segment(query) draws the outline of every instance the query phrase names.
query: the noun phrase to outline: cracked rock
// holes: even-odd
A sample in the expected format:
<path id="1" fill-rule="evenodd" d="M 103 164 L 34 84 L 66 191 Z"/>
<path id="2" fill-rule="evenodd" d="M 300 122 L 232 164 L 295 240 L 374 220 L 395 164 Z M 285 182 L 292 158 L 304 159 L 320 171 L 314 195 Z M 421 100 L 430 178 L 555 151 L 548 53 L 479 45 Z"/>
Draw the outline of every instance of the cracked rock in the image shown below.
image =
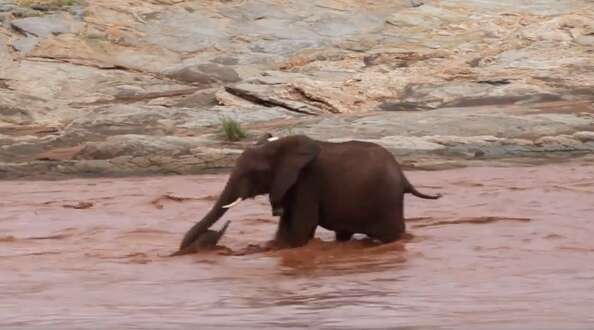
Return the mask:
<path id="1" fill-rule="evenodd" d="M 44 38 L 50 35 L 56 35 L 66 33 L 76 33 L 82 29 L 82 23 L 76 22 L 70 19 L 70 16 L 65 14 L 56 14 L 54 15 L 50 15 L 39 17 L 29 17 L 13 20 L 11 23 L 12 27 L 27 35 L 33 35 L 39 37 Z"/>

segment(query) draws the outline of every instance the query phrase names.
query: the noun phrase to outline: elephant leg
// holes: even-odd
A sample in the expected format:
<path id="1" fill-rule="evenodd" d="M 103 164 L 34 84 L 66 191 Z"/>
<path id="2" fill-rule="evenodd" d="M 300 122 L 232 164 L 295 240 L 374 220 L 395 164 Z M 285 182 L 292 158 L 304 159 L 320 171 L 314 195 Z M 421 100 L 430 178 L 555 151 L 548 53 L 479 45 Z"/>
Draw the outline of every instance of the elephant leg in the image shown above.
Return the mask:
<path id="1" fill-rule="evenodd" d="M 335 240 L 341 242 L 348 241 L 352 238 L 353 234 L 352 232 L 344 231 L 335 231 Z"/>
<path id="2" fill-rule="evenodd" d="M 381 222 L 376 225 L 373 231 L 368 234 L 369 237 L 376 239 L 384 243 L 389 243 L 400 239 L 405 232 L 405 227 L 403 218 L 394 218 L 387 221 Z"/>
<path id="3" fill-rule="evenodd" d="M 285 208 L 283 214 L 281 215 L 277 230 L 275 236 L 274 241 L 277 246 L 282 247 L 286 246 L 290 240 L 291 232 L 291 222 L 290 211 Z"/>
<path id="4" fill-rule="evenodd" d="M 305 194 L 301 194 L 296 198 L 296 202 L 293 207 L 291 220 L 290 223 L 290 245 L 296 247 L 304 245 L 314 237 L 316 228 L 318 224 L 318 202 Z"/>
<path id="5" fill-rule="evenodd" d="M 285 211 L 281 217 L 274 240 L 275 244 L 278 248 L 295 247 L 305 245 L 308 241 L 314 237 L 316 226 L 317 228 L 317 216 L 307 210 L 302 209 L 297 212 L 294 209 L 290 211 Z"/>
<path id="6" fill-rule="evenodd" d="M 394 203 L 392 208 L 386 212 L 383 216 L 380 216 L 380 220 L 370 233 L 368 233 L 368 236 L 379 240 L 384 243 L 392 242 L 400 239 L 405 232 L 404 211 L 404 202 L 402 194 Z"/>
<path id="7" fill-rule="evenodd" d="M 279 224 L 275 240 L 282 245 L 288 245 L 292 247 L 297 247 L 305 244 L 314 237 L 316 228 L 319 221 L 319 202 L 315 190 L 311 189 L 312 185 L 308 185 L 306 181 L 298 183 L 284 207 L 284 211 Z"/>

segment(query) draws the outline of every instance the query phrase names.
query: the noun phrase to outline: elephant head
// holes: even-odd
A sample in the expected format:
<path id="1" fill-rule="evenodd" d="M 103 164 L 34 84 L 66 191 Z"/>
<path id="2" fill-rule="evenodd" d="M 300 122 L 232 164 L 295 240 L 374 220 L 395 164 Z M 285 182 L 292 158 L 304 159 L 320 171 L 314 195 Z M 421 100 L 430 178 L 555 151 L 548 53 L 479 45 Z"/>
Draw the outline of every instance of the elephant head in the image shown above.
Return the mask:
<path id="1" fill-rule="evenodd" d="M 252 198 L 259 195 L 268 194 L 274 215 L 280 215 L 283 210 L 278 208 L 283 199 L 292 186 L 296 183 L 301 171 L 316 158 L 320 149 L 315 141 L 305 136 L 298 135 L 281 138 L 268 137 L 243 152 L 236 162 L 235 168 L 230 175 L 224 188 L 218 199 L 207 214 L 186 233 L 180 245 L 180 250 L 184 249 L 204 233 L 218 220 L 223 216 L 228 209 L 245 199 Z"/>

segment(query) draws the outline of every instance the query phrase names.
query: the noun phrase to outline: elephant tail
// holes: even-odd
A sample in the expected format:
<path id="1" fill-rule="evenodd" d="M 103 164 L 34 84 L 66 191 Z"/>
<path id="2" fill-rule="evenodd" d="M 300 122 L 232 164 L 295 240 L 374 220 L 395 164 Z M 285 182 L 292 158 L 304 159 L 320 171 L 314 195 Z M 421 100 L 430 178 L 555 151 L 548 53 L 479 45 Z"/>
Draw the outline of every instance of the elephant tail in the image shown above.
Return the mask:
<path id="1" fill-rule="evenodd" d="M 410 193 L 420 198 L 427 199 L 438 199 L 442 197 L 442 195 L 440 194 L 430 195 L 422 193 L 416 190 L 416 189 L 408 180 L 404 174 L 401 176 L 403 177 L 404 185 L 404 193 Z"/>

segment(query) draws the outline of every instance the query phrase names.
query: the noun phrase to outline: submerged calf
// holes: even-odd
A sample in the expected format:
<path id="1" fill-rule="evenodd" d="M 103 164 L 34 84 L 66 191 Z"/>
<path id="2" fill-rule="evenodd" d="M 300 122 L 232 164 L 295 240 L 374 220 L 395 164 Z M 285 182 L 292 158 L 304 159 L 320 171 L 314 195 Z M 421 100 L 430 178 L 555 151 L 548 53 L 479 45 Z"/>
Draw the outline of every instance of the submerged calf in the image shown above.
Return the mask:
<path id="1" fill-rule="evenodd" d="M 217 244 L 227 229 L 231 221 L 227 221 L 219 231 L 212 230 L 208 230 L 205 232 L 188 246 L 173 253 L 169 256 L 177 256 L 187 254 L 195 253 L 201 251 L 208 250 L 212 250 L 216 248 Z"/>

